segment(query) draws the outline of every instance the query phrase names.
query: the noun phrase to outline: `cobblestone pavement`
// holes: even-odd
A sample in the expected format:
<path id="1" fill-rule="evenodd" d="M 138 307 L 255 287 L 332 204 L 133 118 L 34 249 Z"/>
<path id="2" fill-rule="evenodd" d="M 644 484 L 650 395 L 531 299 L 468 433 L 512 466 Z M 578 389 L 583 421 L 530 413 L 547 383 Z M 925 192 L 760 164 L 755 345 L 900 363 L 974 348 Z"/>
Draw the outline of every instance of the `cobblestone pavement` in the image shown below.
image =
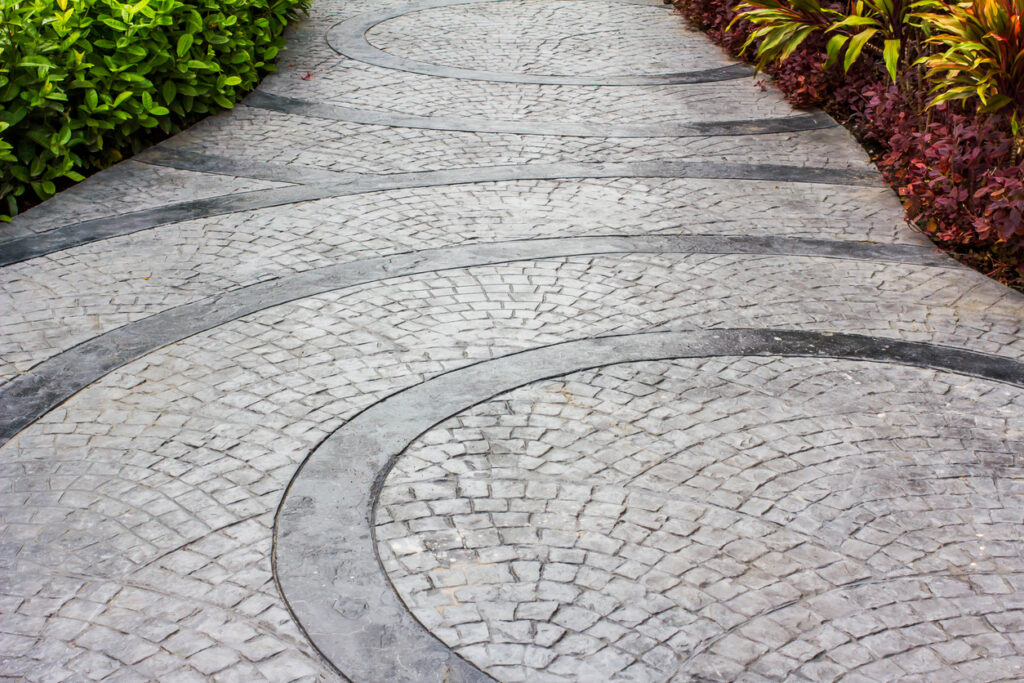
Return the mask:
<path id="1" fill-rule="evenodd" d="M 0 678 L 7 680 L 297 680 L 980 681 L 1024 679 L 1024 365 L 1024 297 L 944 258 L 902 222 L 902 208 L 849 135 L 821 113 L 795 111 L 661 4 L 639 0 L 459 0 L 419 2 L 321 0 L 292 30 L 280 67 L 246 102 L 72 188 L 1 227 L 0 444 Z"/>

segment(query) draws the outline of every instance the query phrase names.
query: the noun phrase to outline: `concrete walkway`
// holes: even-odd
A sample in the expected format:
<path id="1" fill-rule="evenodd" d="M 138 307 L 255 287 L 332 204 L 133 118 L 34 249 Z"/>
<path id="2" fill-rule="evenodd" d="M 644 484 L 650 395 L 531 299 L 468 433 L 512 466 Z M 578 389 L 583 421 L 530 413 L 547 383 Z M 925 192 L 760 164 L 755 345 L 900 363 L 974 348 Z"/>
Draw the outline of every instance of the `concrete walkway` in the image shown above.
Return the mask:
<path id="1" fill-rule="evenodd" d="M 1024 678 L 1024 364 L 1024 298 L 943 257 L 902 223 L 900 204 L 847 133 L 820 113 L 796 112 L 664 6 L 641 0 L 322 0 L 294 30 L 281 69 L 243 104 L 61 194 L 2 228 L 0 377 L 1 503 L 0 675 L 18 680 L 459 681 L 1007 680 Z"/>

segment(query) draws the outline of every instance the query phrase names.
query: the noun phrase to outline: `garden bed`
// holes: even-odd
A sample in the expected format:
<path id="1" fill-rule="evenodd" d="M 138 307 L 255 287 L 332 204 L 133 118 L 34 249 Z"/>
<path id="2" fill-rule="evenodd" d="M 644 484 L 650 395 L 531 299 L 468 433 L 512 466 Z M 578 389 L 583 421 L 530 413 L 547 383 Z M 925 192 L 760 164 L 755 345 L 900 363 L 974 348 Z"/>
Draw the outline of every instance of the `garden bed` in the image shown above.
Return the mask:
<path id="1" fill-rule="evenodd" d="M 1021 35 L 1022 0 L 980 0 L 972 6 L 955 7 L 935 1 L 929 7 L 855 3 L 818 6 L 814 1 L 754 0 L 737 7 L 736 0 L 675 0 L 683 14 L 729 52 L 759 63 L 793 104 L 800 107 L 820 106 L 851 130 L 864 145 L 905 206 L 909 220 L 959 261 L 1024 292 L 1024 171 L 1020 136 L 1014 134 L 1024 106 L 1024 39 Z M 966 60 L 975 68 L 954 70 Z"/>

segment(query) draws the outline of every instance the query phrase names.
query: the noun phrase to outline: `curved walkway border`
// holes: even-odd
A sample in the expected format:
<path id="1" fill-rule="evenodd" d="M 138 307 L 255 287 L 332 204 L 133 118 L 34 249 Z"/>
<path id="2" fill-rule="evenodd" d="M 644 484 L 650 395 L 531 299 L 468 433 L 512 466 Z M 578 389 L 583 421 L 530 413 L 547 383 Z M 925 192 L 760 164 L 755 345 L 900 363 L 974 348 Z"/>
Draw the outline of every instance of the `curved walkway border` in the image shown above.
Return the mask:
<path id="1" fill-rule="evenodd" d="M 388 111 L 359 109 L 299 99 L 256 90 L 242 102 L 251 107 L 314 118 L 364 124 L 458 132 L 573 137 L 629 138 L 739 136 L 808 131 L 834 128 L 839 125 L 824 112 L 773 118 L 700 122 L 667 122 L 654 124 L 584 123 L 479 119 L 447 116 L 421 116 Z"/>
<path id="2" fill-rule="evenodd" d="M 444 373 L 372 405 L 329 436 L 303 463 L 286 491 L 276 517 L 274 557 L 276 580 L 294 616 L 319 651 L 352 680 L 469 681 L 490 679 L 457 656 L 416 621 L 392 589 L 375 553 L 373 508 L 378 492 L 393 463 L 412 441 L 438 423 L 477 404 L 524 385 L 580 371 L 627 362 L 722 356 L 794 356 L 892 363 L 945 371 L 1024 387 L 1024 363 L 950 347 L 854 335 L 766 329 L 727 329 L 711 331 L 661 332 L 580 340 L 529 350 Z"/>
<path id="3" fill-rule="evenodd" d="M 528 260 L 619 253 L 737 253 L 802 256 L 903 263 L 942 268 L 960 267 L 956 262 L 928 247 L 788 238 L 731 237 L 701 235 L 678 237 L 621 236 L 556 238 L 472 245 L 434 249 L 337 264 L 243 287 L 223 294 L 175 307 L 104 333 L 45 360 L 27 372 L 0 386 L 0 445 L 71 396 L 118 367 L 167 345 L 263 309 L 322 293 L 391 278 L 436 271 Z"/>
<path id="4" fill-rule="evenodd" d="M 747 65 L 739 63 L 726 66 L 696 71 L 664 74 L 599 76 L 595 77 L 560 75 L 538 75 L 487 71 L 445 66 L 403 58 L 381 50 L 368 42 L 365 34 L 375 26 L 390 19 L 416 12 L 438 8 L 481 3 L 495 0 L 430 0 L 423 2 L 406 4 L 389 10 L 369 12 L 336 24 L 327 33 L 328 44 L 338 53 L 354 60 L 388 69 L 439 77 L 506 83 L 552 85 L 601 86 L 633 86 L 704 83 L 736 79 L 753 75 L 754 70 Z M 671 9 L 671 5 L 629 2 L 657 8 Z"/>
<path id="5" fill-rule="evenodd" d="M 459 168 L 450 170 L 414 172 L 369 176 L 260 190 L 177 203 L 131 213 L 88 220 L 0 243 L 0 267 L 94 242 L 134 233 L 171 223 L 314 200 L 391 190 L 478 183 L 524 180 L 561 180 L 595 178 L 667 178 L 768 180 L 766 181 L 876 187 L 881 185 L 875 171 L 799 166 L 721 162 L 652 161 L 627 163 L 561 163 Z"/>
<path id="6" fill-rule="evenodd" d="M 364 175 L 359 173 L 333 171 L 319 168 L 289 164 L 281 164 L 243 160 L 220 155 L 192 152 L 167 146 L 159 146 L 144 151 L 132 158 L 137 162 L 211 174 L 218 174 L 294 184 L 338 183 L 342 184 L 351 182 Z"/>
<path id="7" fill-rule="evenodd" d="M 927 247 L 793 239 L 696 236 L 688 237 L 640 237 L 564 238 L 449 247 L 330 265 L 260 283 L 162 311 L 96 337 L 42 361 L 38 366 L 0 386 L 0 445 L 83 388 L 129 362 L 159 348 L 219 326 L 259 310 L 340 289 L 420 273 L 534 259 L 546 259 L 603 254 L 678 253 L 785 255 L 906 263 L 935 267 L 960 267 L 956 262 Z"/>

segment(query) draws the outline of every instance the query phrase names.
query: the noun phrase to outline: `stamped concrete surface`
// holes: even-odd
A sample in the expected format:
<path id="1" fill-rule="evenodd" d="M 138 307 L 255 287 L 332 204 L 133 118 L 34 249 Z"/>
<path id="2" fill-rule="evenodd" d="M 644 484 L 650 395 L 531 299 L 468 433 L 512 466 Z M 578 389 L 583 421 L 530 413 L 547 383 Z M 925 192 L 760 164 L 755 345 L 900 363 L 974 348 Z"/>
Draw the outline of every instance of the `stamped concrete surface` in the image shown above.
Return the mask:
<path id="1" fill-rule="evenodd" d="M 1024 679 L 1024 507 L 1020 453 L 1024 452 L 1024 297 L 950 261 L 904 224 L 900 204 L 847 133 L 820 112 L 795 111 L 661 4 L 636 0 L 322 0 L 292 28 L 280 69 L 244 102 L 0 225 L 0 473 L 0 678 L 16 680 L 695 681 L 982 681 Z"/>

